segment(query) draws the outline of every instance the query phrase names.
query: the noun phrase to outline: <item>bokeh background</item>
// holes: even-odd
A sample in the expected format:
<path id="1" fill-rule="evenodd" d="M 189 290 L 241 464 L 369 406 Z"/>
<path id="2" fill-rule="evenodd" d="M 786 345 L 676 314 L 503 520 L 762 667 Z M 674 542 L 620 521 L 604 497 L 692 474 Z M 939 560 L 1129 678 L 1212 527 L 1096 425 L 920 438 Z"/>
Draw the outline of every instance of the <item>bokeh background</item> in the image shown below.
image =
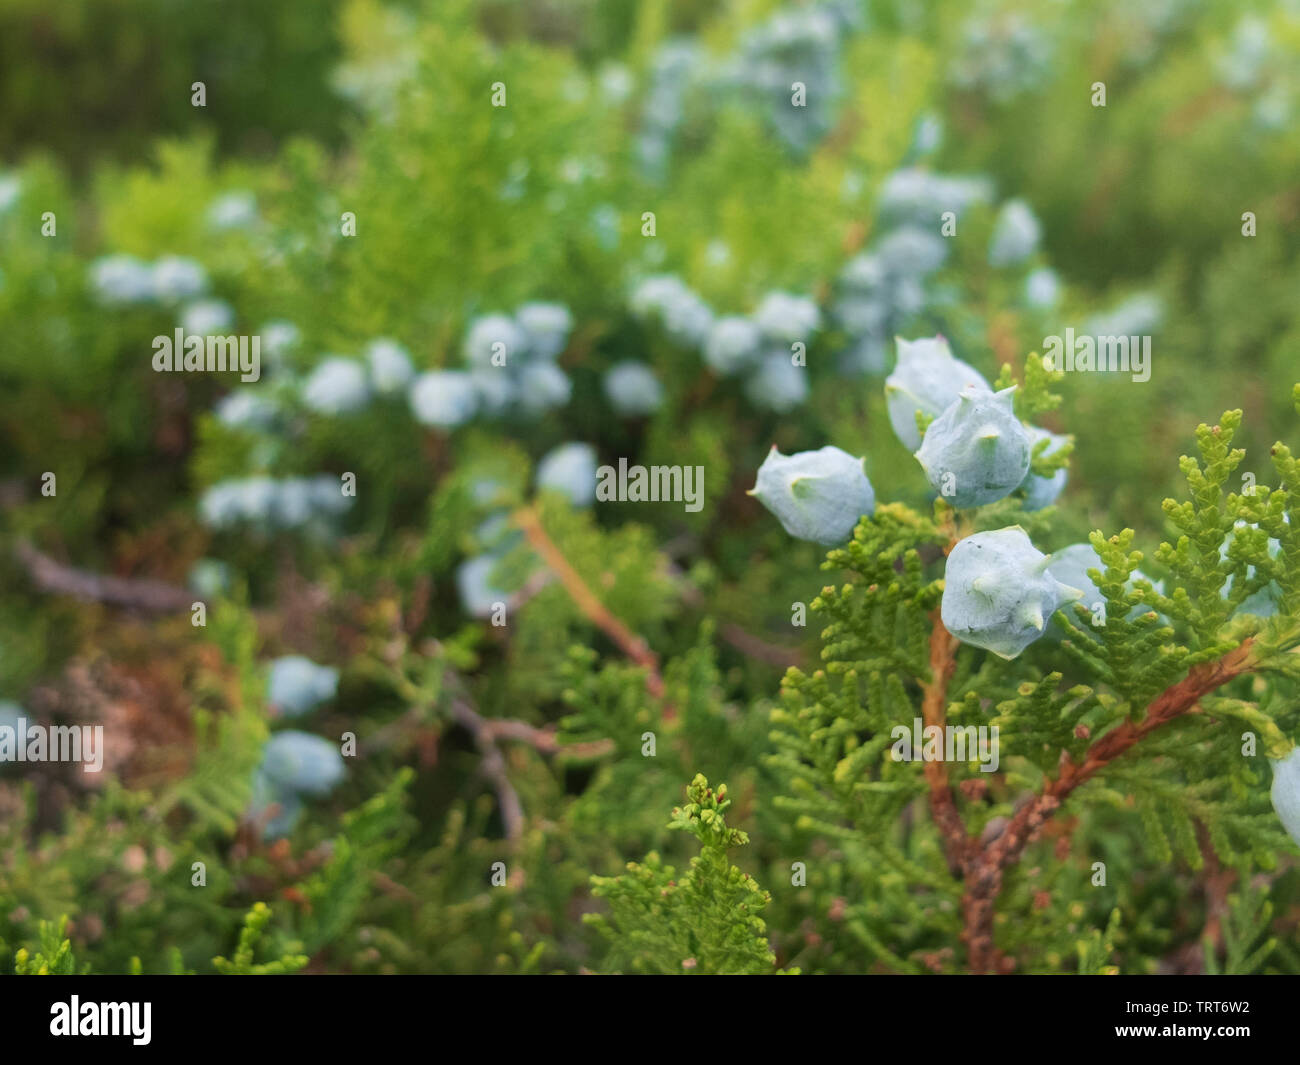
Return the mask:
<path id="1" fill-rule="evenodd" d="M 1152 553 L 1196 425 L 1241 406 L 1248 469 L 1267 482 L 1267 444 L 1295 434 L 1289 387 L 1300 375 L 1300 4 L 1197 0 L 1011 2 L 584 0 L 533 2 L 0 0 L 0 712 L 48 723 L 103 723 L 107 769 L 0 765 L 0 937 L 6 952 L 38 941 L 40 922 L 66 916 L 77 957 L 96 971 L 205 971 L 257 900 L 272 906 L 267 956 L 301 952 L 315 972 L 598 970 L 603 948 L 579 918 L 596 907 L 587 882 L 656 847 L 685 858 L 663 824 L 694 771 L 727 781 L 754 843 L 742 861 L 775 889 L 768 920 L 779 960 L 818 972 L 946 966 L 943 938 L 886 953 L 849 866 L 783 894 L 792 847 L 822 848 L 766 804 L 767 713 L 786 665 L 816 660 L 818 624 L 790 625 L 825 582 L 819 548 L 790 539 L 746 492 L 764 455 L 834 445 L 863 456 L 878 497 L 925 505 L 929 486 L 888 427 L 882 393 L 895 338 L 942 335 L 989 379 L 1063 331 L 1152 336 L 1152 379 L 1070 374 L 1048 428 L 1076 437 L 1071 470 L 1045 547 L 1129 527 Z M 1125 875 L 1097 912 L 1043 924 L 1039 968 L 1071 968 L 1076 931 L 1124 908 L 1123 962 L 1138 971 L 1179 969 L 1205 923 L 1203 875 L 1173 861 L 1147 869 L 1120 829 L 1097 825 Z M 590 502 L 591 466 L 620 459 L 704 468 L 706 506 Z M 152 371 L 152 340 L 175 329 L 261 336 L 262 380 Z M 573 577 L 654 654 L 677 712 L 637 695 L 637 658 L 573 596 Z M 1285 882 L 1277 890 L 1280 929 L 1295 931 Z M 546 543 L 573 567 L 567 582 L 546 564 Z M 490 365 L 495 341 L 511 352 L 509 373 Z M 790 367 L 790 342 L 807 343 L 807 367 Z M 640 757 L 645 730 L 658 732 L 658 757 Z M 957 233 L 940 237 L 940 211 L 956 211 Z"/>

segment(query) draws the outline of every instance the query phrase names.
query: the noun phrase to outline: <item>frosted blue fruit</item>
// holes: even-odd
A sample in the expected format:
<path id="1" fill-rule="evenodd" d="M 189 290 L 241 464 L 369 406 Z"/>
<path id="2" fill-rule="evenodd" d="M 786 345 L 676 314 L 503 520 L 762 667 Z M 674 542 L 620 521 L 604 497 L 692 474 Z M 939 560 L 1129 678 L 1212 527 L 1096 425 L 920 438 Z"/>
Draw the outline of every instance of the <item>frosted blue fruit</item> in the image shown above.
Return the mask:
<path id="1" fill-rule="evenodd" d="M 366 354 L 371 382 L 376 392 L 382 395 L 390 395 L 398 393 L 409 387 L 416 373 L 409 354 L 403 346 L 388 338 L 377 338 L 366 347 Z"/>
<path id="2" fill-rule="evenodd" d="M 1019 198 L 1005 202 L 996 219 L 990 244 L 989 263 L 997 268 L 1021 263 L 1036 251 L 1041 237 L 1041 226 L 1029 205 Z"/>
<path id="3" fill-rule="evenodd" d="M 541 359 L 553 359 L 565 349 L 572 326 L 572 315 L 568 308 L 558 303 L 534 302 L 522 305 L 516 310 L 515 318 L 526 337 L 530 354 Z"/>
<path id="4" fill-rule="evenodd" d="M 319 665 L 300 655 L 279 657 L 272 662 L 268 680 L 267 701 L 286 717 L 296 717 L 305 714 L 321 703 L 332 699 L 336 694 L 339 676 L 338 669 Z"/>
<path id="5" fill-rule="evenodd" d="M 1225 86 L 1238 91 L 1251 89 L 1259 84 L 1262 70 L 1266 68 L 1273 46 L 1273 37 L 1268 21 L 1256 15 L 1247 15 L 1239 19 L 1234 28 L 1229 49 L 1217 58 L 1216 63 L 1220 80 Z"/>
<path id="6" fill-rule="evenodd" d="M 905 221 L 921 226 L 938 227 L 944 211 L 962 212 L 966 207 L 989 198 L 991 191 L 988 181 L 984 179 L 937 174 L 919 167 L 907 167 L 893 172 L 884 182 L 877 198 L 877 211 L 883 217 L 896 221 Z"/>
<path id="7" fill-rule="evenodd" d="M 274 511 L 275 524 L 283 528 L 294 529 L 306 525 L 314 515 L 315 509 L 312 488 L 309 482 L 302 478 L 290 478 L 279 482 Z"/>
<path id="8" fill-rule="evenodd" d="M 0 700 L 0 728 L 6 728 L 14 730 L 16 736 L 19 725 L 19 719 L 27 717 L 26 711 L 17 703 L 7 700 Z M 6 763 L 0 760 L 0 772 L 4 771 Z"/>
<path id="9" fill-rule="evenodd" d="M 26 711 L 18 704 L 9 700 L 0 700 L 0 727 L 17 729 L 19 718 L 26 717 Z"/>
<path id="10" fill-rule="evenodd" d="M 536 489 L 556 491 L 566 495 L 573 504 L 580 507 L 591 505 L 595 499 L 597 466 L 595 449 L 586 443 L 570 442 L 560 445 L 550 451 L 538 463 L 535 477 Z"/>
<path id="11" fill-rule="evenodd" d="M 474 537 L 482 549 L 498 558 L 520 544 L 523 539 L 523 532 L 512 522 L 509 513 L 501 512 L 484 519 L 475 529 Z"/>
<path id="12" fill-rule="evenodd" d="M 1296 747 L 1282 759 L 1271 760 L 1273 779 L 1270 796 L 1276 813 L 1287 833 L 1296 844 L 1300 846 L 1300 747 Z"/>
<path id="13" fill-rule="evenodd" d="M 760 329 L 750 319 L 739 316 L 727 316 L 716 321 L 710 330 L 704 344 L 703 355 L 708 366 L 721 375 L 730 375 L 757 361 L 761 337 Z"/>
<path id="14" fill-rule="evenodd" d="M 231 577 L 230 567 L 224 561 L 208 558 L 201 558 L 192 565 L 187 576 L 187 586 L 203 599 L 210 600 L 226 593 L 230 587 Z"/>
<path id="15" fill-rule="evenodd" d="M 236 482 L 241 519 L 254 524 L 268 525 L 274 520 L 279 494 L 279 483 L 272 478 L 263 476 L 255 476 Z"/>
<path id="16" fill-rule="evenodd" d="M 518 396 L 520 404 L 527 413 L 537 414 L 563 406 L 570 400 L 572 386 L 568 376 L 556 364 L 549 362 L 539 362 L 526 365 L 519 373 Z"/>
<path id="17" fill-rule="evenodd" d="M 620 241 L 619 226 L 619 212 L 611 204 L 601 204 L 592 210 L 588 217 L 588 226 L 599 244 L 604 250 L 611 251 L 617 247 Z"/>
<path id="18" fill-rule="evenodd" d="M 279 319 L 266 322 L 258 331 L 261 353 L 275 367 L 283 366 L 289 352 L 298 346 L 301 340 L 301 332 L 295 324 L 286 320 Z"/>
<path id="19" fill-rule="evenodd" d="M 965 508 L 983 505 L 1005 497 L 1025 480 L 1030 464 L 1030 436 L 1015 415 L 1012 402 L 1015 385 L 996 393 L 971 390 L 962 393 L 928 428 L 916 456 L 935 491 L 954 507 Z"/>
<path id="20" fill-rule="evenodd" d="M 1131 296 L 1109 311 L 1091 316 L 1086 320 L 1080 335 L 1086 334 L 1094 337 L 1103 336 L 1141 336 L 1150 334 L 1160 325 L 1164 312 L 1163 303 L 1157 294 L 1146 292 Z"/>
<path id="21" fill-rule="evenodd" d="M 527 335 L 514 318 L 503 314 L 492 314 L 475 319 L 471 324 L 464 341 L 463 350 L 467 366 L 478 369 L 498 369 L 502 367 L 519 365 L 528 352 L 529 342 Z"/>
<path id="22" fill-rule="evenodd" d="M 1272 617 L 1278 613 L 1282 598 L 1282 590 L 1275 580 L 1270 582 L 1250 595 L 1238 606 L 1234 615 L 1252 615 L 1264 618 Z M 1235 536 L 1235 529 L 1257 527 L 1244 522 L 1237 522 L 1233 533 L 1228 534 L 1220 550 L 1220 558 L 1227 558 L 1229 545 Z M 1266 546 L 1269 558 L 1276 558 L 1281 548 L 1280 540 L 1269 536 Z M 1229 595 L 1235 581 L 1235 574 L 1228 577 L 1221 590 L 1221 596 L 1225 598 Z M 1253 579 L 1257 568 L 1250 564 L 1246 569 L 1247 580 Z M 1290 521 L 1284 514 L 1284 520 Z"/>
<path id="23" fill-rule="evenodd" d="M 320 414 L 335 415 L 358 411 L 366 406 L 370 398 L 370 392 L 365 370 L 361 363 L 352 359 L 334 356 L 327 358 L 318 364 L 303 383 L 301 393 L 302 402 L 310 409 Z"/>
<path id="24" fill-rule="evenodd" d="M 960 641 L 985 649 L 1007 659 L 1014 658 L 1042 635 L 1053 612 L 1081 596 L 1082 590 L 1062 584 L 1049 570 L 1050 559 L 1035 548 L 1019 525 L 998 530 L 976 533 L 959 541 L 947 557 L 940 615 L 947 630 Z"/>
<path id="25" fill-rule="evenodd" d="M 1053 61 L 1054 41 L 1019 12 L 1003 12 L 974 16 L 965 23 L 957 55 L 947 63 L 949 81 L 964 88 L 981 90 L 1000 102 L 1011 99 L 1020 93 L 1038 87 L 1047 77 Z"/>
<path id="26" fill-rule="evenodd" d="M 472 617 L 483 618 L 490 616 L 498 603 L 508 603 L 510 597 L 508 593 L 494 585 L 491 580 L 492 574 L 501 559 L 494 554 L 474 557 L 463 562 L 457 567 L 455 579 L 458 593 L 463 611 Z"/>
<path id="27" fill-rule="evenodd" d="M 834 307 L 834 313 L 837 320 L 849 334 L 859 337 L 867 334 L 878 333 L 884 328 L 890 317 L 892 309 L 886 300 L 851 296 L 838 300 Z"/>
<path id="28" fill-rule="evenodd" d="M 271 788 L 282 794 L 321 796 L 329 793 L 341 782 L 345 773 L 344 761 L 337 746 L 321 737 L 295 730 L 285 730 L 273 734 L 265 744 L 260 771 Z"/>
<path id="29" fill-rule="evenodd" d="M 519 391 L 515 375 L 505 368 L 489 367 L 490 368 L 470 370 L 468 375 L 477 399 L 477 410 L 487 416 L 499 415 L 518 399 Z"/>
<path id="30" fill-rule="evenodd" d="M 770 339 L 790 343 L 797 341 L 807 342 L 820 326 L 821 322 L 820 312 L 815 302 L 808 298 L 780 291 L 767 293 L 753 314 L 753 320 L 763 334 Z"/>
<path id="31" fill-rule="evenodd" d="M 663 389 L 650 367 L 642 362 L 629 360 L 618 363 L 607 371 L 603 381 L 604 391 L 617 412 L 625 416 L 639 416 L 652 413 L 662 405 Z"/>
<path id="32" fill-rule="evenodd" d="M 912 154 L 922 156 L 931 154 L 940 147 L 943 137 L 943 125 L 941 119 L 933 113 L 928 113 L 921 116 L 918 120 L 914 131 L 911 149 Z"/>
<path id="33" fill-rule="evenodd" d="M 207 222 L 214 229 L 222 231 L 249 228 L 258 221 L 256 197 L 250 191 L 240 190 L 230 192 L 220 196 L 210 204 L 207 213 Z"/>
<path id="34" fill-rule="evenodd" d="M 19 176 L 12 174 L 0 174 L 0 215 L 7 213 L 16 203 L 21 194 L 22 182 Z"/>
<path id="35" fill-rule="evenodd" d="M 160 258 L 153 266 L 151 272 L 151 286 L 154 298 L 163 303 L 174 303 L 196 298 L 204 293 L 207 287 L 207 276 L 203 266 L 193 259 L 174 256 Z"/>
<path id="36" fill-rule="evenodd" d="M 887 282 L 888 274 L 885 265 L 878 255 L 867 253 L 856 256 L 845 265 L 839 276 L 839 282 L 844 287 L 865 292 L 874 292 Z"/>
<path id="37" fill-rule="evenodd" d="M 1025 509 L 1032 511 L 1039 510 L 1055 502 L 1063 490 L 1067 480 L 1067 471 L 1064 467 L 1054 472 L 1050 477 L 1039 476 L 1029 473 L 1021 485 L 1025 492 Z M 1046 439 L 1050 441 L 1044 453 L 1046 457 L 1054 454 L 1069 438 L 1035 426 L 1027 426 L 1031 444 L 1031 465 L 1033 450 L 1041 440 Z"/>
<path id="38" fill-rule="evenodd" d="M 247 817 L 251 820 L 262 823 L 262 839 L 269 842 L 289 836 L 300 822 L 304 809 L 303 800 L 296 795 L 278 790 L 259 771 L 254 774 L 253 793 Z"/>
<path id="39" fill-rule="evenodd" d="M 699 296 L 688 290 L 682 298 L 671 303 L 663 309 L 662 318 L 665 330 L 677 341 L 686 345 L 697 346 L 703 343 L 714 322 L 713 312 Z"/>
<path id="40" fill-rule="evenodd" d="M 845 377 L 857 377 L 863 374 L 877 376 L 884 371 L 888 355 L 887 345 L 884 337 L 881 333 L 872 331 L 861 337 L 852 346 L 841 353 L 837 361 L 838 372 Z"/>
<path id="41" fill-rule="evenodd" d="M 601 68 L 598 75 L 598 84 L 600 92 L 606 103 L 616 106 L 626 101 L 635 87 L 634 75 L 626 65 L 615 62 L 607 62 Z"/>
<path id="42" fill-rule="evenodd" d="M 198 300 L 188 304 L 181 310 L 179 324 L 186 334 L 204 336 L 226 332 L 234 323 L 235 313 L 230 304 L 223 300 Z"/>
<path id="43" fill-rule="evenodd" d="M 890 295 L 895 313 L 904 317 L 918 313 L 924 308 L 927 302 L 927 291 L 917 277 L 899 276 L 893 280 Z"/>
<path id="44" fill-rule="evenodd" d="M 1041 268 L 1031 272 L 1026 279 L 1024 291 L 1026 304 L 1037 309 L 1052 309 L 1059 303 L 1060 280 L 1055 271 L 1049 268 Z"/>
<path id="45" fill-rule="evenodd" d="M 805 368 L 792 363 L 792 355 L 784 350 L 779 349 L 767 354 L 751 374 L 745 386 L 746 394 L 755 406 L 781 413 L 794 409 L 806 400 L 809 389 Z"/>
<path id="46" fill-rule="evenodd" d="M 1105 566 L 1090 543 L 1082 542 L 1069 545 L 1051 554 L 1048 569 L 1056 579 L 1066 585 L 1079 589 L 1083 593 L 1080 602 L 1091 612 L 1095 611 L 1099 604 L 1105 604 L 1105 599 L 1099 588 L 1088 575 L 1088 569 L 1097 569 L 1104 573 Z M 1139 603 L 1128 615 L 1129 622 L 1152 611 L 1154 607 Z M 1136 579 L 1150 580 L 1141 570 L 1133 570 L 1127 587 L 1131 589 Z M 1163 582 L 1152 582 L 1155 590 L 1160 592 Z M 1071 620 L 1076 620 L 1073 613 L 1069 611 Z M 1160 617 L 1161 622 L 1167 624 L 1167 619 Z"/>
<path id="47" fill-rule="evenodd" d="M 237 493 L 231 482 L 219 482 L 208 487 L 200 498 L 198 506 L 200 517 L 204 524 L 214 528 L 225 528 L 239 519 L 240 513 L 237 501 Z"/>
<path id="48" fill-rule="evenodd" d="M 238 389 L 221 398 L 214 407 L 214 414 L 222 424 L 234 428 L 267 429 L 274 425 L 277 419 L 279 409 L 276 403 L 267 397 L 245 389 Z"/>
<path id="49" fill-rule="evenodd" d="M 825 545 L 835 545 L 848 541 L 861 516 L 874 514 L 874 491 L 865 473 L 863 461 L 834 446 L 784 456 L 774 446 L 758 470 L 754 488 L 749 492 L 777 517 L 786 532 L 795 537 Z"/>
<path id="50" fill-rule="evenodd" d="M 480 392 L 472 375 L 461 371 L 438 370 L 426 372 L 416 378 L 409 391 L 410 404 L 415 418 L 421 424 L 445 429 L 456 427 L 470 420 L 479 409 Z M 482 373 L 505 374 L 499 370 L 487 370 Z"/>
<path id="51" fill-rule="evenodd" d="M 1282 595 L 1280 587 L 1274 582 L 1270 582 L 1266 586 L 1244 599 L 1234 614 L 1244 615 L 1248 614 L 1263 618 L 1275 616 L 1278 612 Z M 1231 577 L 1226 585 L 1231 586 Z"/>
<path id="52" fill-rule="evenodd" d="M 659 275 L 644 279 L 633 290 L 629 303 L 634 314 L 643 318 L 658 318 L 671 337 L 683 343 L 697 345 L 703 343 L 714 323 L 714 316 L 707 304 L 677 277 L 669 275 Z"/>
<path id="53" fill-rule="evenodd" d="M 874 252 L 889 273 L 912 278 L 922 277 L 937 270 L 946 260 L 948 253 L 948 242 L 937 232 L 911 225 L 900 227 L 890 232 L 875 245 Z"/>
<path id="54" fill-rule="evenodd" d="M 921 445 L 921 437 L 916 425 L 916 413 L 920 411 L 932 417 L 938 417 L 956 399 L 963 389 L 972 388 L 991 393 L 991 388 L 981 374 L 966 363 L 954 357 L 946 340 L 941 336 L 911 341 L 896 337 L 897 361 L 894 372 L 886 378 L 885 394 L 890 423 L 895 433 L 909 451 L 915 452 Z"/>
<path id="55" fill-rule="evenodd" d="M 94 261 L 89 268 L 90 284 L 99 302 L 109 305 L 120 305 L 151 301 L 154 297 L 153 271 L 149 265 L 130 255 L 118 254 L 100 258 Z"/>
<path id="56" fill-rule="evenodd" d="M 473 480 L 470 487 L 470 493 L 473 500 L 476 504 L 483 505 L 500 502 L 503 495 L 506 491 L 506 487 L 500 480 L 490 477 L 478 477 Z"/>
<path id="57" fill-rule="evenodd" d="M 629 299 L 629 305 L 633 313 L 639 317 L 651 317 L 660 314 L 664 307 L 690 294 L 690 290 L 681 279 L 671 275 L 655 275 L 642 280 L 633 287 Z"/>
<path id="58" fill-rule="evenodd" d="M 306 480 L 309 490 L 314 512 L 330 515 L 338 515 L 350 509 L 355 500 L 355 496 L 344 494 L 341 480 L 337 477 L 324 474 Z"/>

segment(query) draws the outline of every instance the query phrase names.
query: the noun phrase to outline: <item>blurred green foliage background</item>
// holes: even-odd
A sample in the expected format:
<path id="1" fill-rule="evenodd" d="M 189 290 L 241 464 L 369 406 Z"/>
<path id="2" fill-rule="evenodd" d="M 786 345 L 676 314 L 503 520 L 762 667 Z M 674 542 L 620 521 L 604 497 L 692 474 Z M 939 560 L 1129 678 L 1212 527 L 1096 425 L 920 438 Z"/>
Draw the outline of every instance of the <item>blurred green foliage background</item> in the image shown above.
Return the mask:
<path id="1" fill-rule="evenodd" d="M 1213 0 L 1013 2 L 586 0 L 194 4 L 170 0 L 0 0 L 0 695 L 44 722 L 104 722 L 110 766 L 98 779 L 67 766 L 0 766 L 0 942 L 36 946 L 39 921 L 69 914 L 75 953 L 96 971 L 191 971 L 230 947 L 252 902 L 271 904 L 271 953 L 303 952 L 317 971 L 599 970 L 604 946 L 578 918 L 598 906 L 587 883 L 653 848 L 694 852 L 663 828 L 694 772 L 731 784 L 731 820 L 754 838 L 741 861 L 774 895 L 765 915 L 779 963 L 816 971 L 953 967 L 953 940 L 908 933 L 884 951 L 890 889 L 866 857 L 820 863 L 803 891 L 788 889 L 790 861 L 834 851 L 767 806 L 768 713 L 785 664 L 816 659 L 818 623 L 791 627 L 792 604 L 810 602 L 825 582 L 818 548 L 790 539 L 746 492 L 765 453 L 835 445 L 864 456 L 878 498 L 926 506 L 929 488 L 885 420 L 882 364 L 845 361 L 860 339 L 837 312 L 846 265 L 892 232 L 883 190 L 899 171 L 979 178 L 991 192 L 965 209 L 919 304 L 890 305 L 889 337 L 943 335 L 989 379 L 1071 325 L 1136 320 L 1153 338 L 1152 379 L 1068 374 L 1050 428 L 1076 437 L 1070 477 L 1044 549 L 1129 526 L 1153 550 L 1196 424 L 1244 408 L 1246 466 L 1266 481 L 1268 444 L 1296 434 L 1289 387 L 1299 377 L 1300 5 Z M 459 369 L 473 323 L 535 300 L 567 307 L 573 323 L 557 361 L 572 393 L 551 409 L 428 426 L 399 394 L 332 416 L 302 400 L 319 363 L 391 337 L 420 372 Z M 1153 865 L 1120 824 L 1083 825 L 1110 853 L 1112 892 L 1101 900 L 1060 885 L 1021 957 L 1026 969 L 1074 971 L 1078 939 L 1124 912 L 1115 958 L 1126 971 L 1182 969 L 1206 922 L 1202 873 L 1178 861 Z M 718 315 L 749 315 L 776 290 L 812 299 L 823 324 L 808 340 L 807 399 L 779 410 L 634 305 L 638 282 L 676 275 Z M 338 694 L 293 727 L 359 742 L 343 783 L 277 841 L 246 820 L 266 737 L 286 723 L 267 706 L 268 663 L 293 653 L 339 670 Z M 99 270 L 113 256 L 194 261 L 234 333 L 292 322 L 299 338 L 255 386 L 215 374 L 155 374 L 151 339 L 170 334 L 194 301 L 107 299 Z M 525 505 L 603 605 L 657 654 L 674 714 L 644 695 L 644 677 L 522 541 L 492 555 L 511 607 L 505 627 L 477 618 L 457 584 L 458 567 L 488 552 L 481 523 Z M 591 444 L 600 460 L 703 466 L 706 507 L 612 503 L 585 510 L 535 486 L 536 462 L 566 440 Z M 326 531 L 204 520 L 204 495 L 223 481 L 356 474 L 357 497 Z M 201 559 L 225 562 L 230 577 L 197 628 L 188 609 L 124 609 L 43 588 L 26 548 L 70 570 L 184 587 Z M 512 831 L 478 731 L 456 705 L 543 732 L 493 743 L 525 815 Z M 1042 238 L 1009 268 L 988 262 L 1001 207 L 1014 198 L 1030 206 Z M 626 359 L 649 366 L 664 393 L 657 410 L 628 416 L 609 397 L 607 371 Z M 1293 939 L 1300 900 L 1293 861 L 1274 883 L 1278 932 Z M 269 425 L 222 415 L 221 398 L 247 388 L 274 401 Z M 809 82 L 808 113 L 789 118 L 790 72 Z M 1026 296 L 1030 275 L 1050 270 L 1060 290 L 1051 301 Z M 222 223 L 212 210 L 232 194 L 256 209 Z M 554 751 L 558 736 L 611 749 Z M 640 756 L 646 729 L 660 737 L 656 759 Z M 1267 962 L 1295 971 L 1295 950 Z"/>

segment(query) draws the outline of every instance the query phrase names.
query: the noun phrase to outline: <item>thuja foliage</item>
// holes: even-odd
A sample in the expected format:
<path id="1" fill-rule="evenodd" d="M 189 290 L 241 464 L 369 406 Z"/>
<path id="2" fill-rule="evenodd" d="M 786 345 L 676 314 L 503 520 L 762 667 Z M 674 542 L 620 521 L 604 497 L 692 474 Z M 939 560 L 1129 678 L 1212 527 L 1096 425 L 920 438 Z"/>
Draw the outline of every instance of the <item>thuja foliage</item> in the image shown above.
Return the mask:
<path id="1" fill-rule="evenodd" d="M 296 972 L 308 964 L 307 956 L 288 954 L 262 962 L 255 962 L 254 958 L 272 916 L 270 908 L 263 903 L 257 903 L 246 913 L 233 959 L 218 956 L 211 959 L 211 967 L 216 973 L 226 975 L 272 975 Z M 34 954 L 24 947 L 15 951 L 13 972 L 18 975 L 70 975 L 89 972 L 89 966 L 78 966 L 71 942 L 66 936 L 68 920 L 64 917 L 55 922 L 42 921 L 39 926 L 39 948 Z M 188 972 L 182 968 L 179 956 L 174 955 L 175 965 L 168 971 L 173 976 Z M 139 958 L 132 958 L 129 971 L 138 975 L 142 971 Z"/>
<path id="2" fill-rule="evenodd" d="M 51 763 L 0 764 L 0 938 L 24 971 L 229 972 L 1298 972 L 1297 610 L 1296 459 L 1273 439 L 1291 425 L 1300 257 L 1284 223 L 1297 169 L 1294 12 L 1242 12 L 1236 0 L 1137 6 L 1117 0 L 982 5 L 864 0 L 515 4 L 484 0 L 341 0 L 305 12 L 248 1 L 214 13 L 147 0 L 105 5 L 15 0 L 0 15 L 0 583 L 0 722 L 105 725 L 104 772 Z M 1154 335 L 1153 377 L 1054 372 L 1029 353 L 1073 323 L 1078 334 Z M 178 328 L 262 336 L 261 379 L 154 370 L 150 345 Z M 594 467 L 619 462 L 701 469 L 702 505 L 592 498 Z M 927 727 L 964 730 L 961 757 L 926 759 Z M 498 338 L 511 352 L 500 379 L 482 373 Z M 1244 408 L 1195 431 L 1219 395 Z M 143 73 L 133 57 L 156 36 L 165 53 Z M 949 414 L 958 384 L 988 388 Z M 207 107 L 191 102 L 196 69 L 206 70 Z"/>
<path id="3" fill-rule="evenodd" d="M 730 863 L 728 849 L 748 844 L 747 833 L 726 825 L 725 811 L 731 804 L 725 783 L 711 789 L 704 775 L 697 775 L 686 790 L 687 805 L 673 809 L 669 828 L 689 832 L 699 841 L 700 851 L 680 875 L 652 851 L 642 863 L 629 862 L 627 872 L 615 878 L 593 877 L 593 894 L 609 903 L 609 915 L 590 915 L 586 918 L 610 943 L 605 964 L 625 971 L 667 974 L 683 972 L 747 974 L 771 973 L 775 964 L 762 915 L 771 898 L 751 876 Z"/>
<path id="4" fill-rule="evenodd" d="M 1160 588 L 1134 574 L 1144 557 L 1129 530 L 1089 538 L 1098 560 L 1086 573 L 1100 599 L 1063 608 L 1046 633 L 1018 657 L 958 643 L 936 609 L 954 590 L 953 560 L 965 539 L 1017 519 L 1047 532 L 1051 520 L 1021 512 L 1014 500 L 973 511 L 955 511 L 940 498 L 931 514 L 887 503 L 859 525 L 850 544 L 829 553 L 825 567 L 847 571 L 850 581 L 826 588 L 812 606 L 825 615 L 821 670 L 789 670 L 773 720 L 780 752 L 770 760 L 784 784 L 776 805 L 804 832 L 832 842 L 858 868 L 888 866 L 891 875 L 862 877 L 863 901 L 849 904 L 845 919 L 882 964 L 913 968 L 926 945 L 950 941 L 960 920 L 966 955 L 959 967 L 1014 969 L 1017 956 L 1065 957 L 1090 911 L 1100 917 L 1148 865 L 1181 861 L 1198 870 L 1208 861 L 1244 870 L 1273 868 L 1288 839 L 1266 798 L 1267 760 L 1284 779 L 1298 721 L 1286 696 L 1297 676 L 1300 618 L 1296 615 L 1298 463 L 1280 441 L 1270 451 L 1277 487 L 1252 483 L 1241 493 L 1229 488 L 1246 452 L 1232 446 L 1242 413 L 1229 410 L 1218 424 L 1197 429 L 1198 456 L 1181 459 L 1188 498 L 1164 502 L 1176 537 L 1152 553 L 1169 574 Z M 1068 827 L 1056 829 L 1056 856 L 1067 864 L 1051 872 L 1024 855 L 1057 824 L 1116 816 L 1131 819 L 1144 845 L 1128 856 L 1111 849 L 1076 850 Z M 1275 954 L 1276 940 L 1245 955 L 1239 927 L 1229 922 L 1229 967 L 1256 970 Z M 974 581 L 981 594 L 1030 580 L 1030 572 L 993 565 Z M 1029 373 L 1022 398 L 1026 412 L 1050 406 L 1046 373 Z M 926 748 L 899 761 L 898 727 L 908 739 L 913 718 L 926 732 Z M 975 736 L 984 728 L 998 729 L 1000 766 L 988 766 Z M 952 732 L 967 732 L 964 755 L 953 756 Z M 911 815 L 924 802 L 931 822 L 923 831 Z"/>

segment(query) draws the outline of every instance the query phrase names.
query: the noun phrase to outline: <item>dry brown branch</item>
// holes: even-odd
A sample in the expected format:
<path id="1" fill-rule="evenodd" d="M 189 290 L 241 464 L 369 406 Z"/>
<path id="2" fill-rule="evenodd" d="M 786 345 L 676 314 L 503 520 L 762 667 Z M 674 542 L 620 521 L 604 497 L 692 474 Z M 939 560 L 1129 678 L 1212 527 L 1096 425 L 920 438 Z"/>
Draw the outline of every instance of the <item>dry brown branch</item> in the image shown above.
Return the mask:
<path id="1" fill-rule="evenodd" d="M 186 611 L 196 602 L 202 602 L 202 597 L 191 591 L 162 581 L 145 578 L 136 579 L 107 576 L 66 566 L 45 555 L 29 543 L 19 542 L 13 552 L 42 592 L 67 596 L 85 602 L 97 602 L 116 607 L 159 613 Z"/>

